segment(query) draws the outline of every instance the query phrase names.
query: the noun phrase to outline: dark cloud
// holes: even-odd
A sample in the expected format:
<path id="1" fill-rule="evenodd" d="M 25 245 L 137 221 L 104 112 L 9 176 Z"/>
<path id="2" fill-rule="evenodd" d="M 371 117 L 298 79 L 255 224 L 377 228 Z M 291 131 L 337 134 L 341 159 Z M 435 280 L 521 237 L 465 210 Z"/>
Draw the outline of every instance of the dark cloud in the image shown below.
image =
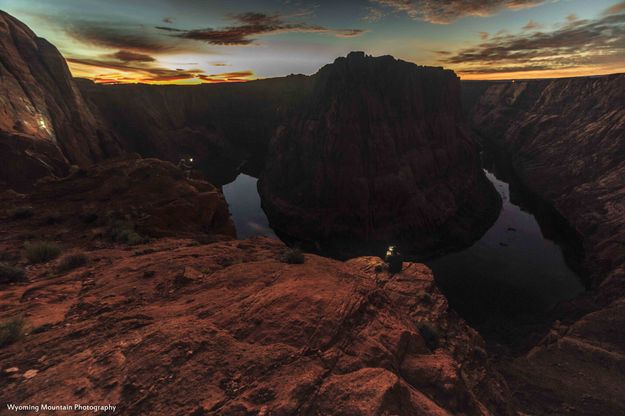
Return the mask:
<path id="1" fill-rule="evenodd" d="M 174 69 L 159 67 L 150 63 L 135 61 L 126 61 L 107 59 L 98 59 L 66 58 L 70 64 L 77 64 L 90 67 L 96 70 L 101 69 L 120 71 L 111 74 L 104 71 L 99 75 L 93 77 L 94 81 L 104 83 L 135 82 L 144 82 L 148 83 L 161 82 L 168 82 L 197 79 L 203 82 L 211 83 L 224 82 L 243 82 L 248 81 L 254 78 L 254 73 L 251 71 L 242 71 L 212 74 L 205 74 L 201 69 Z"/>
<path id="2" fill-rule="evenodd" d="M 360 29 L 342 29 L 344 30 L 339 30 L 335 31 L 335 36 L 345 38 L 353 37 L 357 37 L 361 35 L 367 31 Z"/>
<path id="3" fill-rule="evenodd" d="M 183 30 L 171 27 L 160 26 L 156 26 L 155 28 L 163 31 L 176 32 L 186 32 Z"/>
<path id="4" fill-rule="evenodd" d="M 162 19 L 163 24 L 164 23 L 171 24 L 174 22 L 174 18 L 170 17 L 166 17 Z"/>
<path id="5" fill-rule="evenodd" d="M 624 12 L 625 12 L 625 1 L 623 1 L 616 4 L 605 10 L 604 14 L 606 15 L 617 14 Z"/>
<path id="6" fill-rule="evenodd" d="M 619 14 L 608 14 L 594 20 L 570 20 L 552 32 L 519 33 L 515 35 L 503 34 L 470 48 L 463 49 L 451 56 L 440 59 L 443 63 L 452 65 L 461 73 L 513 72 L 521 70 L 525 71 L 552 70 L 587 65 L 612 65 L 625 63 L 625 13 Z"/>
<path id="7" fill-rule="evenodd" d="M 68 34 L 79 41 L 89 44 L 123 50 L 129 50 L 147 53 L 152 53 L 165 51 L 173 48 L 171 41 L 166 42 L 167 38 L 149 31 L 140 25 L 104 23 L 97 23 L 82 21 L 77 21 L 67 25 L 65 29 Z"/>
<path id="8" fill-rule="evenodd" d="M 173 81 L 197 78 L 203 72 L 200 70 L 193 70 L 171 69 L 148 65 L 144 65 L 140 63 L 123 62 L 103 59 L 93 59 L 67 58 L 67 62 L 97 68 L 110 69 L 119 71 L 132 73 L 134 77 L 126 79 L 135 82 L 160 82 Z M 100 82 L 104 79 L 101 75 Z M 117 81 L 122 78 L 116 77 Z"/>
<path id="9" fill-rule="evenodd" d="M 533 20 L 530 20 L 526 25 L 522 27 L 522 29 L 527 31 L 530 30 L 534 30 L 542 28 L 542 25 L 538 23 Z"/>
<path id="10" fill-rule="evenodd" d="M 141 62 L 151 62 L 156 61 L 154 57 L 144 54 L 125 50 L 121 50 L 109 56 L 115 59 L 126 62 L 132 62 L 130 61 Z"/>
<path id="11" fill-rule="evenodd" d="M 359 29 L 353 29 L 333 30 L 317 25 L 313 25 L 305 23 L 293 23 L 285 21 L 284 17 L 278 14 L 250 13 L 243 13 L 230 16 L 235 24 L 222 28 L 209 28 L 189 30 L 158 26 L 157 29 L 165 31 L 172 32 L 170 36 L 201 41 L 211 44 L 218 45 L 249 45 L 255 41 L 255 36 L 289 32 L 309 32 L 330 33 L 340 37 L 355 37 L 365 32 Z"/>
<path id="12" fill-rule="evenodd" d="M 464 16 L 489 16 L 503 9 L 519 9 L 537 6 L 543 2 L 543 0 L 370 0 L 384 8 L 397 12 L 406 13 L 410 18 L 424 20 L 432 23 L 445 24 L 450 23 Z M 369 15 L 376 15 L 369 12 Z"/>

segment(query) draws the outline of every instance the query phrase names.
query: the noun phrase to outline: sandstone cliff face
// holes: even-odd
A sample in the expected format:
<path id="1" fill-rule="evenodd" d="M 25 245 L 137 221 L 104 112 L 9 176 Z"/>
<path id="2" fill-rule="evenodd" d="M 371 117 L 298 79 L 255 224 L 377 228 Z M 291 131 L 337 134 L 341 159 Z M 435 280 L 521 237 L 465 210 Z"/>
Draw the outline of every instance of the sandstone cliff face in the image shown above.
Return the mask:
<path id="1" fill-rule="evenodd" d="M 277 260 L 285 246 L 276 240 L 259 238 L 201 245 L 189 240 L 164 239 L 134 248 L 104 247 L 87 251 L 90 263 L 70 272 L 55 272 L 55 262 L 28 268 L 30 282 L 4 287 L 0 307 L 0 321 L 22 314 L 30 333 L 10 346 L 0 349 L 0 387 L 3 397 L 23 403 L 112 403 L 118 406 L 116 414 L 273 415 L 450 415 L 514 415 L 505 381 L 490 367 L 482 339 L 450 310 L 434 284 L 430 271 L 421 264 L 407 264 L 403 272 L 394 276 L 375 269 L 382 261 L 378 258 L 358 258 L 345 263 L 308 254 L 303 264 L 287 264 Z M 9 251 L 21 242 L 2 228 L 2 249 Z"/>
<path id="2" fill-rule="evenodd" d="M 86 224 L 92 225 L 92 237 L 103 235 L 115 239 L 128 237 L 116 234 L 134 232 L 145 237 L 178 236 L 199 236 L 210 235 L 214 238 L 234 238 L 236 234 L 224 196 L 214 185 L 201 180 L 187 179 L 182 171 L 170 163 L 156 159 L 136 159 L 110 160 L 86 169 L 80 169 L 61 179 L 44 179 L 37 183 L 33 192 L 26 195 L 8 192 L 3 195 L 4 205 L 10 218 L 10 211 L 26 207 L 40 218 L 40 222 L 63 223 L 62 233 L 70 235 L 76 230 L 75 238 L 84 233 Z"/>
<path id="3" fill-rule="evenodd" d="M 480 170 L 476 146 L 467 133 L 460 106 L 460 84 L 454 73 L 440 68 L 421 67 L 386 56 L 377 58 L 367 57 L 361 53 L 353 53 L 324 67 L 311 78 L 312 89 L 301 110 L 278 128 L 270 143 L 265 168 L 260 177 L 259 187 L 263 206 L 274 229 L 288 236 L 319 242 L 350 240 L 384 244 L 403 242 L 416 251 L 443 246 L 451 241 L 461 244 L 474 238 L 477 230 L 497 214 L 498 198 Z"/>
<path id="4" fill-rule="evenodd" d="M 192 156 L 197 162 L 198 167 L 206 172 L 211 181 L 218 184 L 231 182 L 246 163 L 245 169 L 257 176 L 263 165 L 267 145 L 277 125 L 292 112 L 296 112 L 309 83 L 306 76 L 291 76 L 238 84 L 222 84 L 187 86 L 123 85 L 99 85 L 87 80 L 77 80 L 78 85 L 93 110 L 116 136 L 126 151 L 177 162 L 181 157 Z"/>
<path id="5" fill-rule="evenodd" d="M 549 80 L 494 84 L 485 90 L 471 111 L 471 120 L 475 129 L 488 141 L 504 148 L 512 160 L 515 170 L 524 184 L 556 208 L 583 239 L 585 254 L 585 268 L 595 288 L 585 303 L 580 301 L 574 307 L 577 316 L 588 310 L 594 311 L 568 325 L 558 325 L 545 340 L 526 357 L 516 361 L 513 374 L 526 393 L 521 395 L 531 414 L 545 414 L 562 411 L 566 402 L 581 414 L 625 414 L 624 383 L 616 381 L 625 371 L 625 339 L 619 334 L 625 323 L 625 217 L 623 209 L 625 200 L 625 74 L 604 77 Z M 543 409 L 536 397 L 546 392 L 550 401 Z"/>
<path id="6" fill-rule="evenodd" d="M 235 85 L 171 86 L 126 85 L 98 85 L 82 80 L 78 84 L 92 108 L 113 131 L 126 150 L 174 161 L 185 155 L 193 156 L 212 181 L 220 184 L 230 182 L 248 161 L 253 166 L 250 173 L 260 176 L 259 188 L 263 204 L 273 227 L 284 236 L 321 244 L 329 253 L 338 254 L 324 241 L 331 240 L 343 248 L 357 240 L 376 247 L 401 242 L 418 252 L 471 242 L 496 216 L 499 198 L 481 172 L 475 143 L 468 136 L 461 112 L 459 83 L 453 72 L 435 68 L 423 68 L 388 57 L 371 58 L 355 53 L 322 69 L 315 76 L 290 76 Z"/>
<path id="7" fill-rule="evenodd" d="M 107 134 L 99 128 L 98 123 L 86 106 L 71 77 L 65 61 L 56 48 L 44 39 L 37 37 L 27 26 L 0 10 L 0 147 L 0 181 L 15 188 L 24 189 L 31 185 L 33 180 L 46 174 L 62 174 L 69 164 L 86 165 L 115 153 L 117 149 Z M 14 169 L 16 164 L 21 164 L 23 169 Z"/>

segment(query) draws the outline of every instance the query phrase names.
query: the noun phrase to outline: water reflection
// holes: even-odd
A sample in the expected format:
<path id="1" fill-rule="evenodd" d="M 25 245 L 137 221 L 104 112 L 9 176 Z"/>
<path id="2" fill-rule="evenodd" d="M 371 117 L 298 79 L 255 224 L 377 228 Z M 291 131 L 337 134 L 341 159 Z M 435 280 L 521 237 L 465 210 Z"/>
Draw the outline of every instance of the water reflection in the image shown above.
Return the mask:
<path id="1" fill-rule="evenodd" d="M 486 175 L 503 198 L 502 209 L 496 222 L 478 241 L 468 248 L 425 261 L 432 269 L 438 285 L 448 299 L 451 306 L 472 324 L 482 329 L 491 324 L 507 327 L 514 326 L 527 317 L 532 320 L 548 311 L 560 301 L 574 297 L 584 290 L 583 284 L 567 262 L 571 256 L 565 255 L 570 242 L 576 239 L 562 225 L 561 220 L 546 204 L 535 201 L 526 193 L 520 192 L 513 175 L 501 171 L 501 166 L 485 159 Z M 245 174 L 239 174 L 233 182 L 222 187 L 237 229 L 238 238 L 245 238 L 256 235 L 276 237 L 262 208 L 257 189 L 257 179 Z"/>
<path id="2" fill-rule="evenodd" d="M 510 185 L 488 171 L 484 171 L 503 199 L 501 214 L 494 225 L 472 246 L 461 251 L 448 254 L 426 262 L 433 271 L 438 285 L 448 298 L 452 306 L 464 317 L 476 325 L 492 318 L 503 319 L 521 315 L 541 314 L 549 310 L 560 301 L 572 298 L 584 290 L 581 280 L 567 263 L 562 247 L 553 241 L 567 238 L 558 234 L 558 227 L 543 214 L 542 221 L 552 223 L 548 238 L 544 233 L 535 215 L 511 200 Z"/>
<path id="3" fill-rule="evenodd" d="M 223 186 L 223 193 L 229 206 L 229 209 L 236 227 L 238 238 L 246 238 L 259 235 L 263 236 L 276 237 L 275 233 L 269 226 L 268 220 L 261 206 L 260 198 L 257 189 L 257 179 L 248 175 L 240 173 L 234 181 Z"/>

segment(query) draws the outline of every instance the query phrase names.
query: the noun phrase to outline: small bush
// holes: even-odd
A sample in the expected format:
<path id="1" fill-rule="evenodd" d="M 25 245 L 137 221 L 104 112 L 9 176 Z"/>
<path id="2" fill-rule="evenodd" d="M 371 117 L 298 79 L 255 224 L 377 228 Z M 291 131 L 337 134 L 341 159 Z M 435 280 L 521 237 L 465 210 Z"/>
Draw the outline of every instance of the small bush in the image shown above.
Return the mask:
<path id="1" fill-rule="evenodd" d="M 427 321 L 422 321 L 424 322 L 419 323 L 418 328 L 420 333 L 424 340 L 426 344 L 431 350 L 435 350 L 439 345 L 440 335 L 438 331 L 431 322 Z"/>
<path id="2" fill-rule="evenodd" d="M 0 263 L 0 283 L 10 283 L 22 281 L 26 280 L 25 272 L 22 268 L 8 265 L 4 263 Z"/>
<path id="3" fill-rule="evenodd" d="M 290 264 L 301 264 L 305 262 L 305 258 L 302 252 L 299 248 L 288 248 L 281 254 L 280 259 L 282 262 Z"/>
<path id="4" fill-rule="evenodd" d="M 30 332 L 32 334 L 36 334 L 45 332 L 53 328 L 53 326 L 51 323 L 47 323 L 42 325 L 31 329 Z"/>
<path id="5" fill-rule="evenodd" d="M 134 226 L 130 223 L 125 222 L 121 221 L 114 221 L 109 227 L 107 233 L 108 236 L 112 241 L 117 242 L 125 243 L 129 245 L 134 245 L 143 244 L 149 242 L 149 239 L 141 235 L 135 231 Z"/>
<path id="6" fill-rule="evenodd" d="M 0 348 L 7 346 L 17 341 L 23 337 L 24 333 L 24 320 L 21 318 L 14 318 L 7 321 L 0 323 Z"/>
<path id="7" fill-rule="evenodd" d="M 28 206 L 22 206 L 20 207 L 16 207 L 9 212 L 10 217 L 13 219 L 25 219 L 30 218 L 34 215 L 34 211 L 32 207 Z"/>
<path id="8" fill-rule="evenodd" d="M 77 268 L 86 265 L 88 262 L 88 257 L 84 253 L 80 252 L 73 252 L 65 255 L 61 258 L 57 267 L 57 272 L 66 272 Z"/>
<path id="9" fill-rule="evenodd" d="M 61 247 L 57 243 L 51 242 L 41 241 L 39 242 L 29 242 L 25 244 L 25 251 L 26 257 L 30 263 L 36 264 L 37 263 L 44 263 L 54 259 L 58 257 L 62 251 Z"/>

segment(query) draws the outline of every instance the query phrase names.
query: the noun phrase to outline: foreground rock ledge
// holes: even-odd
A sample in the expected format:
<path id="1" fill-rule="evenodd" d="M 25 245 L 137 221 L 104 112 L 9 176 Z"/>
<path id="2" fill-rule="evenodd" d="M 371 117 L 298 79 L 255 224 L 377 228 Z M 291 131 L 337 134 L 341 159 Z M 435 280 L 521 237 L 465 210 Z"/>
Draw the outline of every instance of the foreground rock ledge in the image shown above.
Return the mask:
<path id="1" fill-rule="evenodd" d="M 512 414 L 506 385 L 488 363 L 480 336 L 453 313 L 434 285 L 430 271 L 424 265 L 407 263 L 404 272 L 393 276 L 379 270 L 380 258 L 363 257 L 344 262 L 306 254 L 305 264 L 286 264 L 278 260 L 285 247 L 277 240 L 260 238 L 200 245 L 190 240 L 165 239 L 134 248 L 109 248 L 90 252 L 91 264 L 66 274 L 51 273 L 53 263 L 28 269 L 30 283 L 3 287 L 0 307 L 2 320 L 22 313 L 33 330 L 18 342 L 0 350 L 2 396 L 16 403 L 117 403 L 121 414 L 190 414 L 267 415 L 320 414 L 379 415 Z"/>

